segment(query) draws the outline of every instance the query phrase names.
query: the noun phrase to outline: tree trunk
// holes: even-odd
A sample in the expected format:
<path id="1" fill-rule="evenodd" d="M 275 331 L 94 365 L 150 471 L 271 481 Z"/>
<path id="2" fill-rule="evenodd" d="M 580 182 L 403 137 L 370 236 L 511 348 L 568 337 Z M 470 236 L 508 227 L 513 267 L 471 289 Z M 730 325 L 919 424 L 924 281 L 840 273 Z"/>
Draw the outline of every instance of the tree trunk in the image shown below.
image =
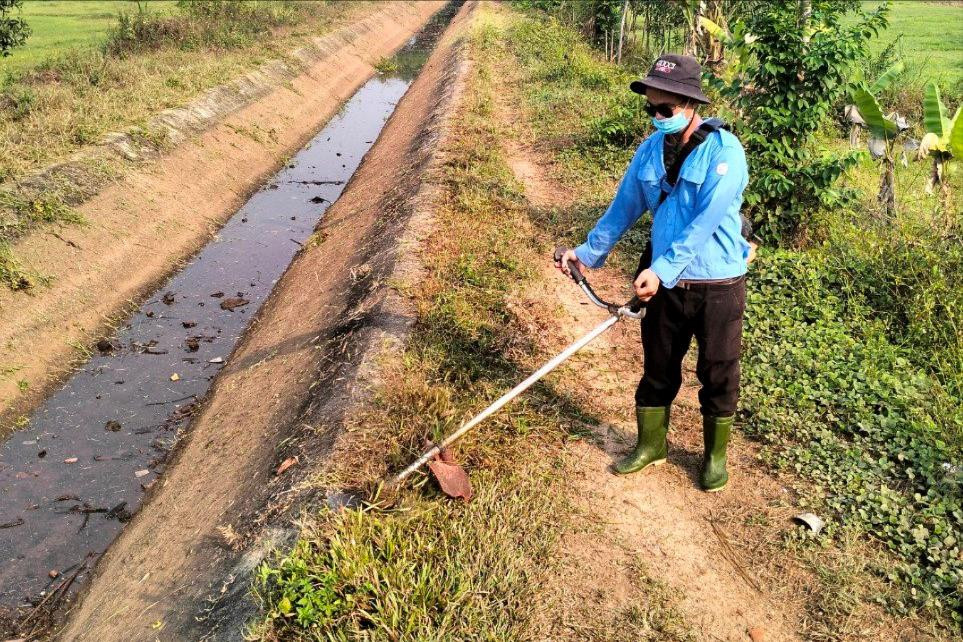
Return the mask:
<path id="1" fill-rule="evenodd" d="M 685 35 L 684 54 L 697 57 L 698 53 L 699 17 L 702 9 L 702 2 L 697 1 L 693 2 L 690 0 L 689 9 L 686 13 L 688 18 L 687 31 Z"/>
<path id="2" fill-rule="evenodd" d="M 849 137 L 850 147 L 855 148 L 859 146 L 860 133 L 860 129 L 859 125 L 851 124 L 850 128 Z"/>
<path id="3" fill-rule="evenodd" d="M 622 59 L 622 55 L 624 35 L 626 18 L 626 14 L 628 9 L 628 0 L 624 0 L 622 10 L 619 33 L 617 57 L 617 62 L 621 63 Z"/>
<path id="4" fill-rule="evenodd" d="M 895 163 L 889 149 L 883 159 L 883 167 L 878 198 L 883 207 L 887 217 L 892 217 L 896 212 L 895 189 Z"/>
<path id="5" fill-rule="evenodd" d="M 799 7 L 797 25 L 802 35 L 802 55 L 807 53 L 810 37 L 809 25 L 812 13 L 812 0 L 799 0 Z M 797 78 L 799 82 L 805 81 L 805 72 L 802 66 L 802 56 L 800 56 Z"/>
<path id="6" fill-rule="evenodd" d="M 651 31 L 650 8 L 649 2 L 645 4 L 644 29 L 644 45 L 645 54 L 647 58 L 650 56 L 651 46 Z"/>

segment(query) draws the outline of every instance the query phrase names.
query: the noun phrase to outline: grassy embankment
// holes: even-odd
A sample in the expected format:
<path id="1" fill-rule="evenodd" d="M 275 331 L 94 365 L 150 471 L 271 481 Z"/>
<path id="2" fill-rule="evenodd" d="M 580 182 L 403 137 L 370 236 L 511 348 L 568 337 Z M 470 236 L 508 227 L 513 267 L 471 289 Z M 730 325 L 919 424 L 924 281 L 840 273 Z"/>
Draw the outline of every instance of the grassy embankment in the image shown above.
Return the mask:
<path id="1" fill-rule="evenodd" d="M 268 613 L 258 632 L 267 639 L 478 639 L 509 640 L 530 638 L 540 609 L 536 591 L 553 570 L 558 537 L 579 518 L 564 492 L 565 459 L 561 445 L 587 420 L 576 405 L 539 385 L 470 437 L 470 447 L 458 450 L 460 459 L 470 468 L 477 496 L 467 504 L 446 499 L 421 481 L 388 508 L 310 515 L 295 549 L 259 569 L 259 592 Z M 506 133 L 494 118 L 491 69 L 496 62 L 491 45 L 499 36 L 489 27 L 477 25 L 467 45 L 480 64 L 471 70 L 446 154 L 444 207 L 435 214 L 435 227 L 423 251 L 427 276 L 412 293 L 418 320 L 402 355 L 386 358 L 384 381 L 373 405 L 353 422 L 351 457 L 323 480 L 326 487 L 368 486 L 391 470 L 399 470 L 422 446 L 422 436 L 441 437 L 519 380 L 521 374 L 546 356 L 536 350 L 536 338 L 512 313 L 509 301 L 531 283 L 557 230 L 536 227 L 499 144 Z M 581 622 L 589 639 L 607 639 L 609 631 L 622 629 L 641 639 L 686 639 L 686 629 L 669 590 L 647 577 L 641 560 L 638 580 L 649 596 L 637 609 L 599 614 L 600 622 Z"/>
<path id="2" fill-rule="evenodd" d="M 853 211 L 828 214 L 812 224 L 810 245 L 794 249 L 763 249 L 752 267 L 745 345 L 742 429 L 761 443 L 761 459 L 799 493 L 801 505 L 829 518 L 826 530 L 817 537 L 794 531 L 783 544 L 817 575 L 824 589 L 809 599 L 809 634 L 832 635 L 865 603 L 880 603 L 897 614 L 922 613 L 944 631 L 957 629 L 963 583 L 961 480 L 961 356 L 959 276 L 963 273 L 958 242 L 958 222 L 929 197 L 906 202 L 897 220 L 879 220 L 872 185 L 875 168 L 867 163 L 846 178 L 865 192 Z M 558 522 L 541 522 L 540 513 L 567 507 L 545 504 L 541 493 L 558 481 L 545 456 L 525 458 L 558 438 L 559 406 L 537 395 L 475 437 L 467 453 L 481 498 L 465 507 L 409 496 L 398 512 L 318 516 L 292 554 L 261 571 L 270 624 L 346 632 L 369 628 L 432 636 L 441 631 L 458 637 L 458 623 L 502 637 L 524 629 L 526 610 L 514 601 L 536 578 L 519 557 L 543 562 Z M 471 98 L 450 167 L 451 209 L 438 214 L 440 229 L 432 239 L 429 287 L 420 298 L 419 325 L 395 381 L 427 382 L 415 397 L 386 391 L 373 424 L 439 432 L 511 381 L 514 368 L 505 348 L 525 332 L 512 326 L 503 306 L 508 282 L 524 277 L 533 249 L 531 231 L 500 159 L 486 91 L 468 91 Z M 480 42 L 506 41 L 512 54 L 494 64 L 519 64 L 535 136 L 554 152 L 562 181 L 580 194 L 585 209 L 538 221 L 549 236 L 579 240 L 602 211 L 633 150 L 623 142 L 627 72 L 599 61 L 575 33 L 535 19 L 516 19 L 507 28 L 484 31 Z M 644 232 L 644 222 L 611 258 L 629 274 Z M 480 571 L 478 561 L 495 568 L 527 569 L 506 584 Z M 494 622 L 488 590 L 502 598 Z M 532 523 L 544 528 L 532 550 Z M 483 88 L 487 65 L 480 65 L 478 81 Z M 530 467 L 504 465 L 504 461 L 531 462 Z M 425 397 L 445 399 L 426 408 Z"/>
<path id="3" fill-rule="evenodd" d="M 141 3 L 147 10 L 138 12 L 136 3 L 27 3 L 24 13 L 35 33 L 25 48 L 0 62 L 0 287 L 30 288 L 40 277 L 22 270 L 8 248 L 10 242 L 38 225 L 81 222 L 70 206 L 81 198 L 75 185 L 45 184 L 41 190 L 20 190 L 20 182 L 32 172 L 64 159 L 77 150 L 98 141 L 107 132 L 140 127 L 146 140 L 163 147 L 163 136 L 145 130 L 149 117 L 167 108 L 182 106 L 206 89 L 228 81 L 256 65 L 283 56 L 309 36 L 326 32 L 333 20 L 356 8 L 352 5 L 281 2 L 198 4 L 182 10 L 169 3 Z M 98 162 L 82 171 L 93 182 L 103 182 L 117 175 L 118 168 Z"/>

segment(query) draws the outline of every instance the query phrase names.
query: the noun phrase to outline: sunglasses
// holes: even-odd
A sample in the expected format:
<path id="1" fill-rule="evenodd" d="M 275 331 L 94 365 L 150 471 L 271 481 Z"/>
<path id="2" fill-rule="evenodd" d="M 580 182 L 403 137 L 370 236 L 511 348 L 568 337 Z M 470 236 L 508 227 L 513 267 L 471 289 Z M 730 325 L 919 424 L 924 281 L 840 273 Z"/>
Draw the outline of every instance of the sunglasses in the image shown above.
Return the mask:
<path id="1" fill-rule="evenodd" d="M 673 109 L 680 105 L 677 105 L 666 103 L 653 104 L 649 102 L 646 102 L 643 108 L 645 112 L 648 116 L 653 117 L 658 114 L 665 118 L 669 118 L 673 116 Z"/>

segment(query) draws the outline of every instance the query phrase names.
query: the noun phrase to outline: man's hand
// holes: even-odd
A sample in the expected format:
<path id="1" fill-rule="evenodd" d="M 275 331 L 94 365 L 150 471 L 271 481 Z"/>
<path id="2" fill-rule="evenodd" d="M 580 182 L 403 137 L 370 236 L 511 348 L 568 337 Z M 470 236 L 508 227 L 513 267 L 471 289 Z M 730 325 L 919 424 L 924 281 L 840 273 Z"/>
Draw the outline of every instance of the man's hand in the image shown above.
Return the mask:
<path id="1" fill-rule="evenodd" d="M 575 253 L 574 249 L 567 249 L 563 255 L 560 261 L 555 262 L 555 267 L 568 276 L 571 276 L 568 264 L 570 260 L 584 275 L 585 271 L 585 267 L 578 258 Z"/>
<path id="2" fill-rule="evenodd" d="M 659 277 L 650 269 L 646 269 L 639 274 L 634 283 L 635 291 L 637 296 L 643 301 L 647 301 L 655 295 L 661 284 Z"/>

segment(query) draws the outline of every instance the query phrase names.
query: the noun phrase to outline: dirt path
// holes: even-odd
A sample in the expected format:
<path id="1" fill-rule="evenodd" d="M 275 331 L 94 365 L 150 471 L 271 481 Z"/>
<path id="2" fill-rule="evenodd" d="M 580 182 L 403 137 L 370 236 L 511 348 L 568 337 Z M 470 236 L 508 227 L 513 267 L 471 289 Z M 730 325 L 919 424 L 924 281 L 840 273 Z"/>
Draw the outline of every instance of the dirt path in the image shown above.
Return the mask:
<path id="1" fill-rule="evenodd" d="M 125 177 L 77 208 L 88 224 L 56 230 L 38 230 L 17 243 L 13 252 L 28 268 L 52 278 L 50 284 L 29 293 L 0 289 L 0 424 L 0 435 L 16 416 L 27 412 L 61 380 L 80 346 L 89 346 L 128 310 L 128 305 L 160 283 L 177 265 L 210 240 L 219 225 L 242 204 L 252 189 L 280 166 L 291 152 L 300 148 L 375 71 L 373 65 L 402 45 L 443 3 L 439 2 L 390 3 L 352 12 L 356 20 L 315 41 L 312 56 L 303 72 L 291 80 L 272 63 L 242 80 L 236 93 L 214 90 L 180 115 L 185 124 L 179 138 L 190 137 L 157 161 L 134 169 Z M 197 124 L 219 108 L 228 115 L 202 127 Z"/>
<path id="2" fill-rule="evenodd" d="M 791 512 L 783 500 L 786 491 L 755 467 L 753 449 L 736 434 L 730 449 L 731 485 L 721 494 L 707 494 L 698 489 L 697 476 L 702 454 L 701 418 L 696 395 L 699 386 L 688 363 L 683 389 L 673 408 L 668 465 L 625 478 L 609 472 L 613 462 L 634 445 L 635 429 L 632 396 L 641 372 L 642 359 L 638 325 L 628 321 L 602 337 L 567 364 L 565 379 L 577 379 L 583 387 L 578 396 L 603 423 L 592 429 L 593 438 L 577 441 L 569 448 L 572 465 L 572 492 L 589 525 L 584 532 L 570 533 L 565 539 L 561 572 L 547 592 L 556 606 L 547 623 L 553 638 L 582 639 L 585 622 L 593 622 L 600 628 L 617 625 L 611 615 L 651 602 L 652 587 L 641 581 L 640 572 L 663 584 L 677 596 L 672 605 L 684 617 L 684 629 L 706 640 L 748 640 L 751 632 L 765 640 L 794 640 L 801 611 L 784 574 L 787 570 L 766 561 Z M 546 263 L 542 280 L 547 286 L 519 308 L 550 310 L 563 331 L 552 342 L 556 351 L 604 319 L 604 312 L 586 304 L 581 292 Z M 575 206 L 572 195 L 553 179 L 539 152 L 515 140 L 507 140 L 506 149 L 511 168 L 524 187 L 526 198 L 535 210 Z M 591 273 L 592 283 L 618 300 L 628 296 L 624 278 L 610 268 Z M 497 111 L 505 125 L 507 113 L 519 113 L 503 104 Z"/>
<path id="3" fill-rule="evenodd" d="M 449 110 L 461 68 L 453 35 L 459 22 L 456 18 L 337 203 L 328 211 L 319 232 L 320 244 L 307 244 L 278 285 L 219 378 L 156 493 L 101 560 L 89 590 L 58 637 L 65 640 L 130 640 L 241 639 L 241 623 L 255 611 L 248 592 L 252 569 L 268 549 L 285 541 L 296 531 L 288 525 L 303 505 L 324 502 L 317 476 L 342 431 L 345 412 L 364 397 L 366 382 L 358 376 L 365 354 L 404 323 L 390 302 L 389 282 L 401 234 L 417 205 L 440 125 Z M 278 475 L 279 464 L 296 456 L 297 464 Z"/>

